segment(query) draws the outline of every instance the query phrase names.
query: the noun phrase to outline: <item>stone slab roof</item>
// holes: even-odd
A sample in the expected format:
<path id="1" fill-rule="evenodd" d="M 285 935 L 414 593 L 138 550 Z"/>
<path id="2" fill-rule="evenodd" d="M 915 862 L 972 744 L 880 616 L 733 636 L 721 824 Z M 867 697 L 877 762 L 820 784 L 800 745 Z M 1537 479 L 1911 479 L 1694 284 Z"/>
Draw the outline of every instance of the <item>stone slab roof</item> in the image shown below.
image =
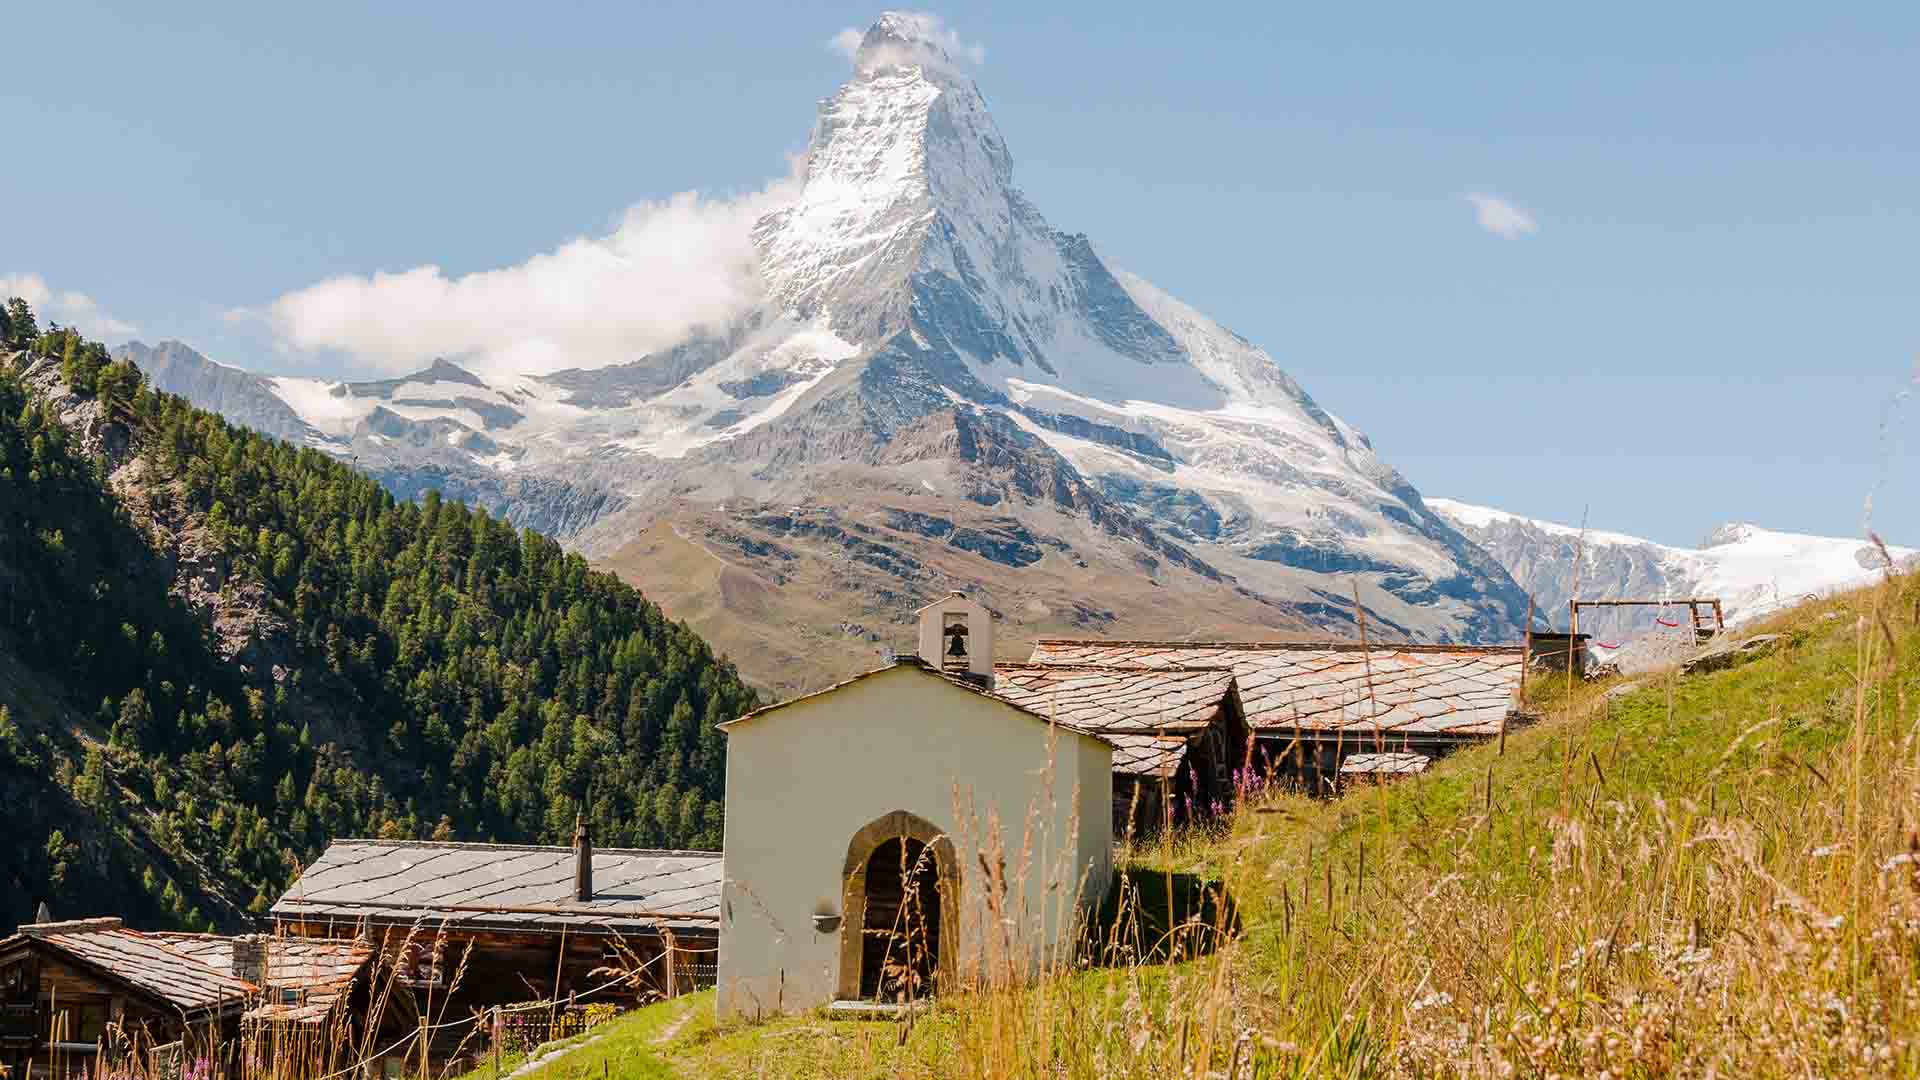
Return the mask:
<path id="1" fill-rule="evenodd" d="M 1116 773 L 1159 778 L 1171 777 L 1177 773 L 1183 763 L 1190 739 L 1182 736 L 1169 737 L 1146 734 L 1114 734 L 1109 736 L 1114 745 L 1113 769 Z"/>
<path id="2" fill-rule="evenodd" d="M 220 1012 L 230 1006 L 237 1007 L 260 988 L 171 947 L 166 937 L 126 929 L 117 917 L 24 925 L 2 946 L 25 940 L 38 942 L 157 1001 L 191 1015 Z"/>
<path id="3" fill-rule="evenodd" d="M 1525 656 L 1522 647 L 1480 647 L 1376 645 L 1365 647 L 1352 643 L 1195 643 L 1047 639 L 1036 643 L 1030 664 L 1163 669 L 1220 666 L 1231 667 L 1249 724 L 1257 730 L 1298 731 L 1304 734 L 1379 731 L 1405 735 L 1444 737 L 1484 737 L 1496 734 L 1515 710 Z"/>
<path id="4" fill-rule="evenodd" d="M 244 1014 L 248 1020 L 317 1021 L 324 1019 L 340 996 L 348 991 L 374 953 L 370 944 L 358 941 L 272 936 L 266 941 L 266 1000 Z M 232 971 L 234 937 L 221 935 L 162 933 L 149 935 L 165 941 L 170 947 L 217 970 Z"/>
<path id="5" fill-rule="evenodd" d="M 1403 752 L 1349 754 L 1342 762 L 1339 770 L 1342 775 L 1408 775 L 1422 773 L 1428 768 L 1431 760 L 1427 755 Z"/>
<path id="6" fill-rule="evenodd" d="M 592 855 L 593 896 L 584 903 L 573 898 L 574 852 L 567 847 L 347 839 L 333 842 L 271 909 L 276 919 L 371 924 L 537 932 L 622 933 L 668 928 L 684 932 L 717 930 L 723 857 L 716 852 L 595 848 Z"/>
<path id="7" fill-rule="evenodd" d="M 995 666 L 992 693 L 1069 726 L 1109 735 L 1127 732 L 1192 732 L 1206 728 L 1217 716 L 1234 690 L 1235 672 L 1229 667 L 1120 667 L 1032 664 Z"/>

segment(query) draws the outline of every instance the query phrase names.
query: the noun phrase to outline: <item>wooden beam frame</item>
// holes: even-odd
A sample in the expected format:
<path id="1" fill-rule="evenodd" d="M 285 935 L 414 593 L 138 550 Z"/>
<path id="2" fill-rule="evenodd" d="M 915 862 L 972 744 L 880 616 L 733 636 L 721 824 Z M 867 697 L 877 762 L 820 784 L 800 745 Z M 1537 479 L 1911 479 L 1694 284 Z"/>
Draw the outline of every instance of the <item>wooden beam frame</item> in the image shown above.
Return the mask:
<path id="1" fill-rule="evenodd" d="M 1687 607 L 1695 637 L 1707 632 L 1703 622 L 1701 608 L 1710 608 L 1714 624 L 1711 633 L 1717 634 L 1726 630 L 1721 600 L 1716 597 L 1686 597 L 1663 599 L 1624 599 L 1592 600 L 1570 599 L 1570 632 L 1577 637 L 1579 612 L 1583 608 L 1624 607 Z"/>

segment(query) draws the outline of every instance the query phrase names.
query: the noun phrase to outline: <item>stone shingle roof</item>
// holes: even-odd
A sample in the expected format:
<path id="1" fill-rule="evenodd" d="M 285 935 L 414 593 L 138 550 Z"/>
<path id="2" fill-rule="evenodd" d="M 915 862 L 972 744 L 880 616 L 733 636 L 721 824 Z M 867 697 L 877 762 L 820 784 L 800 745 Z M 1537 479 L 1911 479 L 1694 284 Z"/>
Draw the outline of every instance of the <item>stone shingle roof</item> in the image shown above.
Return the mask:
<path id="1" fill-rule="evenodd" d="M 1370 732 L 1453 737 L 1483 737 L 1496 734 L 1515 709 L 1525 657 L 1522 647 L 1479 647 L 1335 644 L 1138 642 L 1086 640 L 1043 640 L 1037 643 L 1029 663 L 1036 664 L 1163 669 L 1230 666 L 1250 725 L 1259 730 L 1298 730 L 1303 733 Z"/>
<path id="2" fill-rule="evenodd" d="M 247 1019 L 314 1020 L 324 1018 L 341 995 L 347 991 L 374 953 L 370 944 L 358 941 L 272 936 L 266 942 L 266 1001 L 245 1013 Z M 235 938 L 223 935 L 156 933 L 148 935 L 166 942 L 170 948 L 217 970 L 231 971 Z"/>
<path id="3" fill-rule="evenodd" d="M 1102 734 L 1189 731 L 1203 729 L 1213 721 L 1234 689 L 1235 674 L 1230 667 L 1129 668 L 1048 664 L 996 665 L 992 693 L 1061 723 Z"/>
<path id="4" fill-rule="evenodd" d="M 1108 736 L 1114 745 L 1113 768 L 1115 772 L 1139 776 L 1168 777 L 1176 774 L 1184 762 L 1190 739 L 1183 736 L 1170 737 L 1144 734 L 1116 734 Z"/>
<path id="5" fill-rule="evenodd" d="M 625 933 L 662 927 L 709 932 L 715 929 L 720 905 L 721 853 L 595 848 L 592 857 L 593 896 L 584 903 L 573 898 L 574 853 L 570 847 L 530 846 L 352 839 L 334 841 L 271 909 L 276 919 L 422 926 L 585 933 Z"/>
<path id="6" fill-rule="evenodd" d="M 1097 734 L 1114 745 L 1113 767 L 1116 772 L 1147 776 L 1172 776 L 1184 759 L 1189 739 L 1212 724 L 1234 695 L 1234 673 L 1227 667 L 1124 668 L 1032 664 L 995 666 L 993 694 L 1064 725 Z"/>
<path id="7" fill-rule="evenodd" d="M 1431 760 L 1427 755 L 1405 752 L 1353 753 L 1342 761 L 1339 772 L 1343 775 L 1408 775 L 1422 773 L 1428 768 Z"/>
<path id="8" fill-rule="evenodd" d="M 31 938 L 155 1000 L 190 1015 L 220 1012 L 230 1006 L 237 1007 L 260 988 L 173 948 L 165 937 L 126 929 L 116 917 L 23 925 L 8 944 Z"/>

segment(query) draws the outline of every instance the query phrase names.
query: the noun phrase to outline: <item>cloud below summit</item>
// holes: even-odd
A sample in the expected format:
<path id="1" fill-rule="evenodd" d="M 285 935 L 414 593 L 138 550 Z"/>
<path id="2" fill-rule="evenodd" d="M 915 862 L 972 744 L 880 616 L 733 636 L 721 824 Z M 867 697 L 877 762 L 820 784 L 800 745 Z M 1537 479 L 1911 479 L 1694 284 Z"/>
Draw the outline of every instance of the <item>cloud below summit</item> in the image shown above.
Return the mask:
<path id="1" fill-rule="evenodd" d="M 636 359 L 650 351 L 674 345 L 699 328 L 720 328 L 761 299 L 758 260 L 749 233 L 760 216 L 792 200 L 798 184 L 790 177 L 743 196 L 713 199 L 692 191 L 630 206 L 607 236 L 574 238 L 516 265 L 452 276 L 433 263 L 404 270 L 335 276 L 282 295 L 264 309 L 241 313 L 265 320 L 282 346 L 300 354 L 333 351 L 350 355 L 361 367 L 390 372 L 413 371 L 435 357 L 455 358 L 484 370 L 542 373 L 567 367 L 597 367 Z"/>
<path id="2" fill-rule="evenodd" d="M 1477 222 L 1485 231 L 1507 239 L 1515 239 L 1536 233 L 1539 226 L 1532 214 L 1507 200 L 1486 193 L 1469 193 L 1462 197 L 1475 207 Z"/>

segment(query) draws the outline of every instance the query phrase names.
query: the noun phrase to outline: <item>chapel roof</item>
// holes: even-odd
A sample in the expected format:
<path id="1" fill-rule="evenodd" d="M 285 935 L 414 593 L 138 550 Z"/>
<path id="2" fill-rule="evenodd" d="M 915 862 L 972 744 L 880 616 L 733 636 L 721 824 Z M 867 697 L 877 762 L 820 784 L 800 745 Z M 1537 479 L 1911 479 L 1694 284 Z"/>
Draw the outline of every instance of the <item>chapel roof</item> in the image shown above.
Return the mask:
<path id="1" fill-rule="evenodd" d="M 1061 720 L 1055 722 L 1045 714 L 1017 701 L 999 695 L 983 681 L 962 673 L 949 673 L 915 655 L 900 655 L 886 665 L 847 678 L 822 689 L 762 707 L 717 725 L 722 731 L 729 731 L 749 720 L 757 719 L 799 703 L 819 698 L 887 673 L 902 670 L 915 671 L 971 693 L 981 696 L 1045 723 L 1056 723 L 1061 728 L 1109 746 L 1113 745 L 1111 740 L 1098 733 Z"/>

